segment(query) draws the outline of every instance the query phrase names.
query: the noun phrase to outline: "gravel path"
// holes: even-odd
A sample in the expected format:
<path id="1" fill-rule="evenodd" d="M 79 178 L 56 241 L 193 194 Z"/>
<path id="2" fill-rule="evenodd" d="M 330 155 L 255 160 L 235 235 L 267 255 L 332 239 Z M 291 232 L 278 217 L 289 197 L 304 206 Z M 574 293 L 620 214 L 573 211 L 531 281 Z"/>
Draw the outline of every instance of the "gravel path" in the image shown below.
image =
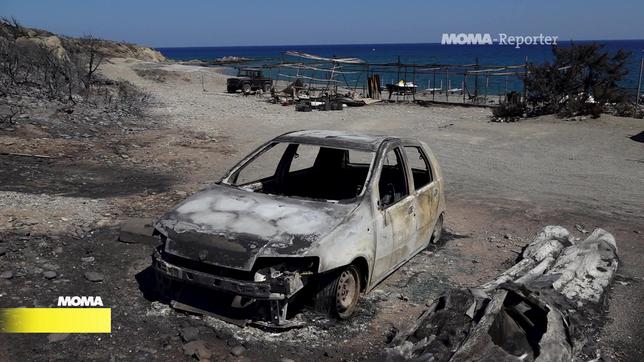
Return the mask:
<path id="1" fill-rule="evenodd" d="M 533 203 L 537 206 L 571 208 L 589 207 L 609 214 L 641 215 L 644 208 L 644 145 L 628 138 L 644 130 L 644 121 L 606 116 L 598 120 L 568 121 L 546 117 L 509 124 L 489 123 L 489 109 L 450 107 L 422 107 L 414 105 L 380 104 L 359 108 L 350 108 L 340 112 L 295 112 L 293 108 L 270 104 L 255 96 L 230 95 L 223 92 L 226 77 L 215 69 L 178 65 L 160 66 L 155 63 L 124 63 L 116 61 L 104 71 L 111 76 L 124 76 L 150 91 L 163 105 L 154 110 L 155 114 L 168 119 L 178 127 L 205 132 L 214 136 L 223 134 L 229 137 L 238 152 L 231 158 L 223 158 L 223 165 L 216 170 L 220 175 L 229 164 L 264 141 L 281 133 L 299 129 L 322 129 L 353 130 L 416 137 L 427 142 L 437 155 L 446 174 L 448 191 L 453 197 L 502 198 Z M 131 68 L 158 69 L 174 76 L 175 80 L 163 83 L 137 77 Z"/>

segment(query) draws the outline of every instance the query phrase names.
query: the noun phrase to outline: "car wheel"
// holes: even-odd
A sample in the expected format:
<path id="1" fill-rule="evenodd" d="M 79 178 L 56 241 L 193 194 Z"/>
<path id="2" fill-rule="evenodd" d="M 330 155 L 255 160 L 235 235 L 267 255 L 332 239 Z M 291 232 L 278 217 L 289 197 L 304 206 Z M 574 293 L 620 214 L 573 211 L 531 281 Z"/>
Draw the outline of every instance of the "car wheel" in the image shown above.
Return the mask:
<path id="1" fill-rule="evenodd" d="M 431 243 L 435 244 L 439 242 L 441 238 L 443 230 L 443 214 L 441 214 L 435 224 L 431 238 Z"/>
<path id="2" fill-rule="evenodd" d="M 271 83 L 265 83 L 263 87 L 263 91 L 267 93 L 270 92 L 272 86 Z"/>
<path id="3" fill-rule="evenodd" d="M 317 310 L 327 314 L 332 317 L 343 319 L 349 318 L 355 310 L 360 293 L 361 288 L 360 283 L 360 274 L 356 266 L 350 265 L 328 279 L 321 287 L 316 296 L 315 304 Z"/>
<path id="4" fill-rule="evenodd" d="M 250 93 L 251 91 L 251 84 L 247 83 L 245 83 L 244 85 L 243 83 L 242 89 L 243 93 Z"/>

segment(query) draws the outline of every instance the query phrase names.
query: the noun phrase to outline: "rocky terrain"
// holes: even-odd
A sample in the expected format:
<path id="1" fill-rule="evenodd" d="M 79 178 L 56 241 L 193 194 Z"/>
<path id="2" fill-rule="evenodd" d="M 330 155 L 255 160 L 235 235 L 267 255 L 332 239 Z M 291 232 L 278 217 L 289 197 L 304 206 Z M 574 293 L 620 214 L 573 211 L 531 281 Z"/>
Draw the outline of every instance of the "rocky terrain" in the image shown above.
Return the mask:
<path id="1" fill-rule="evenodd" d="M 225 94 L 225 78 L 220 69 L 110 57 L 101 64 L 100 73 L 105 80 L 131 82 L 147 99 L 138 112 L 126 107 L 104 107 L 95 94 L 72 105 L 34 93 L 10 95 L 25 105 L 13 121 L 0 129 L 0 307 L 54 306 L 59 295 L 99 295 L 112 312 L 112 334 L 71 335 L 0 335 L 0 360 L 68 360 L 72 359 L 127 360 L 310 360 L 378 360 L 398 330 L 405 330 L 433 301 L 449 288 L 482 285 L 512 265 L 535 233 L 548 224 L 561 224 L 580 238 L 599 226 L 614 235 L 620 250 L 620 267 L 608 295 L 596 342 L 605 360 L 642 360 L 644 353 L 640 342 L 644 336 L 641 300 L 644 296 L 643 243 L 643 212 L 644 144 L 632 138 L 643 130 L 641 120 L 605 116 L 597 120 L 569 121 L 545 117 L 509 124 L 490 123 L 490 111 L 476 108 L 436 107 L 385 103 L 333 112 L 296 113 L 293 108 L 267 103 L 264 97 Z M 242 328 L 216 319 L 177 312 L 157 296 L 149 267 L 152 244 L 125 244 L 117 240 L 120 224 L 134 217 L 152 218 L 222 176 L 226 169 L 262 142 L 288 130 L 317 128 L 385 133 L 421 138 L 433 148 L 446 174 L 448 211 L 443 245 L 423 252 L 393 274 L 360 302 L 356 317 L 347 322 L 334 322 L 303 307 L 299 316 L 308 326 L 280 333 L 249 327 Z"/>
<path id="2" fill-rule="evenodd" d="M 55 34 L 42 29 L 28 28 L 24 28 L 24 32 L 17 36 L 13 32 L 10 25 L 12 21 L 8 20 L 5 22 L 0 23 L 0 43 L 4 43 L 11 39 L 16 41 L 22 46 L 28 46 L 41 45 L 53 50 L 59 56 L 63 56 L 72 48 L 83 47 L 82 39 Z M 159 52 L 151 48 L 138 45 L 101 39 L 97 39 L 97 45 L 98 51 L 108 57 L 132 58 L 147 61 L 163 62 L 166 61 L 165 57 Z"/>

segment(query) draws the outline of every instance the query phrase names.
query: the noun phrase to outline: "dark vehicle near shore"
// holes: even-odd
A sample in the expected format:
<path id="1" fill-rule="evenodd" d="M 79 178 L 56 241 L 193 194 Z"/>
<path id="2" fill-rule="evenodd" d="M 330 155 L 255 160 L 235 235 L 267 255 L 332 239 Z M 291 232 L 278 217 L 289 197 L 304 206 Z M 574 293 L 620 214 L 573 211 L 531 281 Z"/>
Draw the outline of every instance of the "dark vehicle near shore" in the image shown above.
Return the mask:
<path id="1" fill-rule="evenodd" d="M 272 78 L 264 76 L 262 68 L 240 68 L 238 71 L 237 77 L 227 79 L 227 93 L 235 93 L 239 91 L 246 93 L 253 91 L 261 90 L 268 93 L 272 87 Z"/>
<path id="2" fill-rule="evenodd" d="M 394 271 L 441 236 L 445 209 L 443 176 L 436 159 L 426 144 L 417 140 L 397 137 L 366 135 L 333 131 L 310 131 L 288 132 L 266 143 L 236 165 L 220 180 L 208 188 L 193 195 L 162 216 L 153 226 L 162 243 L 153 254 L 153 266 L 161 284 L 166 285 L 168 280 L 208 288 L 236 298 L 236 306 L 265 305 L 264 323 L 276 326 L 288 325 L 287 306 L 296 296 L 307 295 L 317 309 L 339 319 L 352 316 L 360 294 L 368 292 Z"/>

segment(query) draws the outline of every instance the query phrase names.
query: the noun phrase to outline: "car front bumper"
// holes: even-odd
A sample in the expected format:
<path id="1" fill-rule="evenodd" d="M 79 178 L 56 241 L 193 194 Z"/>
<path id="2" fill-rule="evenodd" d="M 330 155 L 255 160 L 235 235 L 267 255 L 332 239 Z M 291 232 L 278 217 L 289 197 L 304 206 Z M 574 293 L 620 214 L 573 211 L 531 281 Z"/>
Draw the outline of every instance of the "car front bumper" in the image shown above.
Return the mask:
<path id="1" fill-rule="evenodd" d="M 152 263 L 155 270 L 168 278 L 191 284 L 197 285 L 211 289 L 251 298 L 270 300 L 281 300 L 288 299 L 304 287 L 304 282 L 301 276 L 297 273 L 293 273 L 277 278 L 259 282 L 240 280 L 223 277 L 175 265 L 165 261 L 157 249 L 152 256 Z"/>

